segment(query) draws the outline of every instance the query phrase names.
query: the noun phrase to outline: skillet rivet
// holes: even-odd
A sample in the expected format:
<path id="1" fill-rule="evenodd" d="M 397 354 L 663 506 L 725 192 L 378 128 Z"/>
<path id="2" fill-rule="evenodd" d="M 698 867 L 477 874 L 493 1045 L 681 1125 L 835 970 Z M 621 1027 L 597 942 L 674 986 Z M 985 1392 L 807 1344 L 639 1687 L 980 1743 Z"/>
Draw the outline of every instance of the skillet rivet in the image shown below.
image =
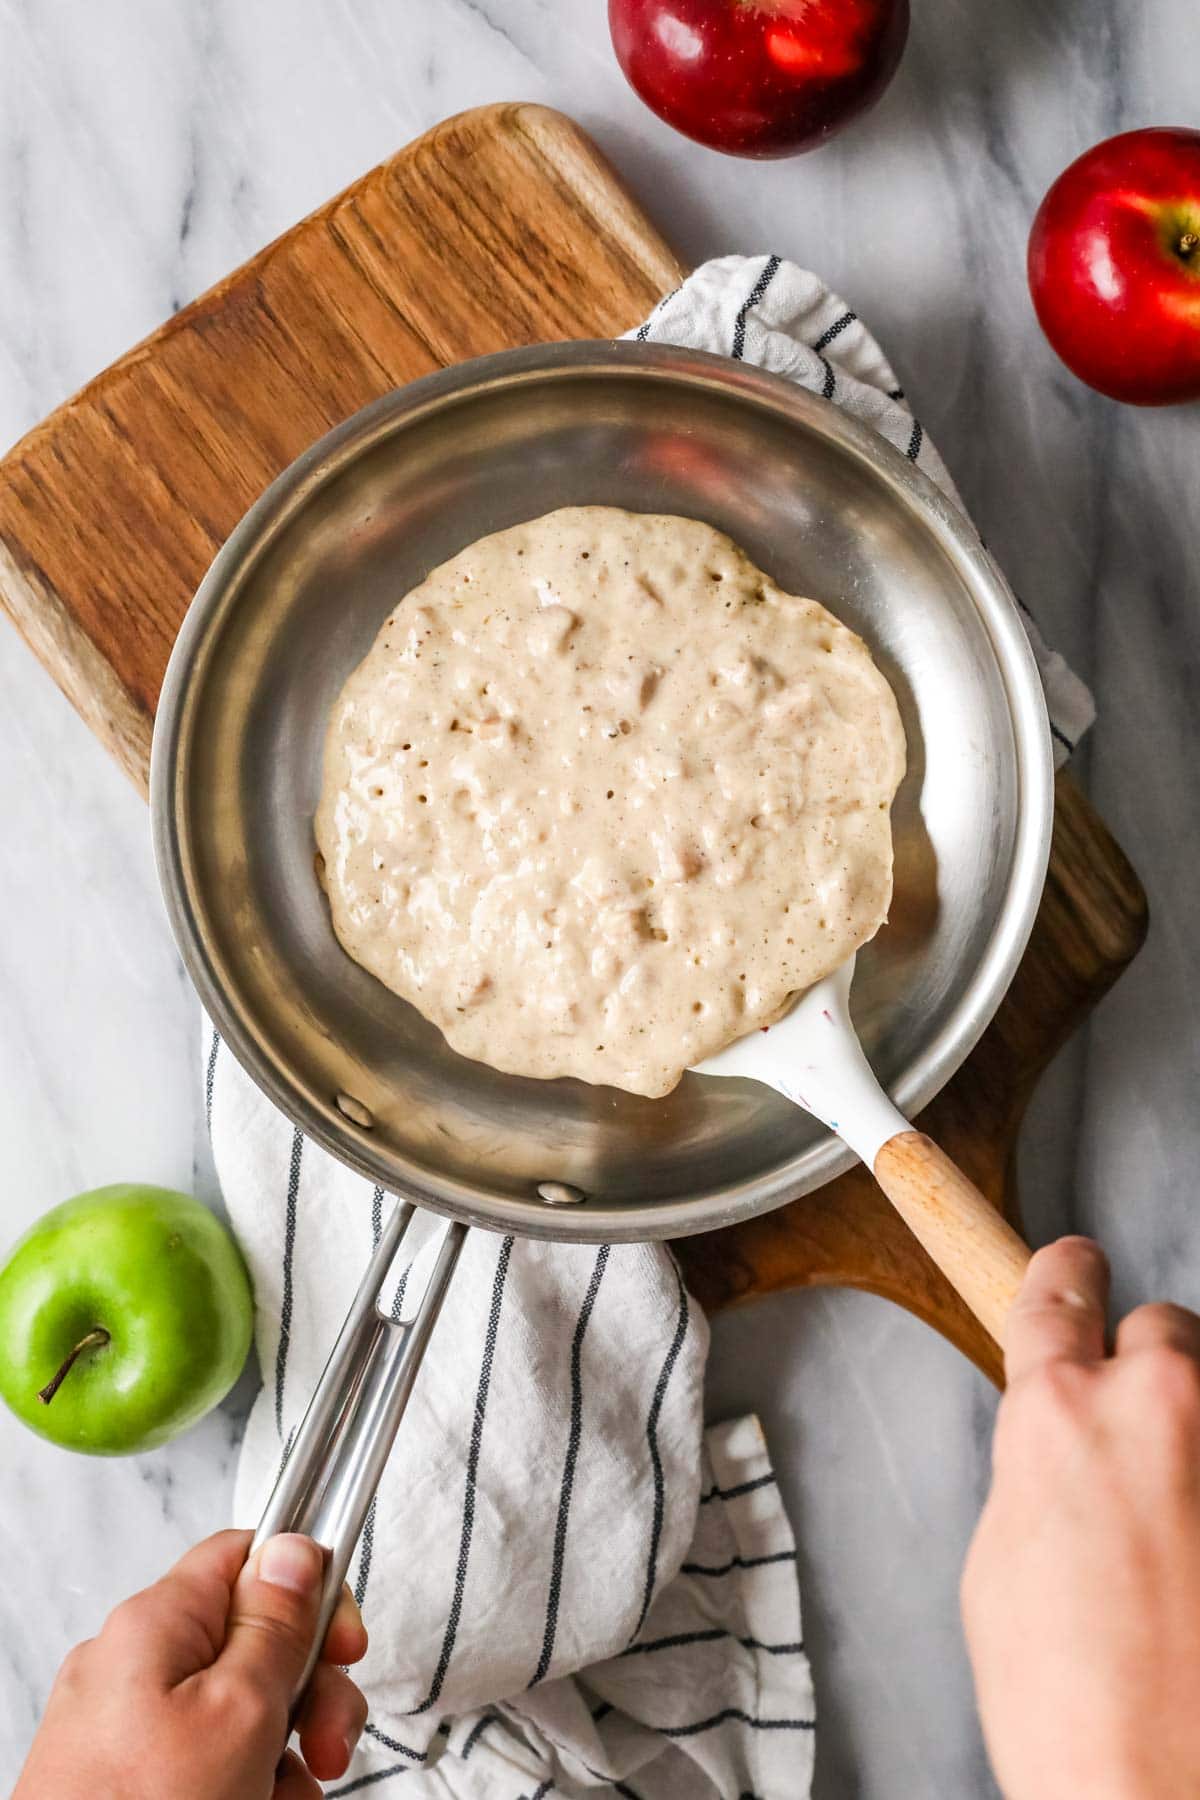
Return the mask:
<path id="1" fill-rule="evenodd" d="M 583 1191 L 571 1185 L 556 1181 L 544 1181 L 537 1184 L 536 1191 L 539 1197 L 548 1203 L 555 1205 L 584 1203 L 588 1197 Z"/>
<path id="2" fill-rule="evenodd" d="M 340 1091 L 335 1097 L 335 1102 L 340 1112 L 349 1120 L 364 1129 L 372 1129 L 374 1122 L 373 1116 L 366 1106 L 352 1096 Z"/>

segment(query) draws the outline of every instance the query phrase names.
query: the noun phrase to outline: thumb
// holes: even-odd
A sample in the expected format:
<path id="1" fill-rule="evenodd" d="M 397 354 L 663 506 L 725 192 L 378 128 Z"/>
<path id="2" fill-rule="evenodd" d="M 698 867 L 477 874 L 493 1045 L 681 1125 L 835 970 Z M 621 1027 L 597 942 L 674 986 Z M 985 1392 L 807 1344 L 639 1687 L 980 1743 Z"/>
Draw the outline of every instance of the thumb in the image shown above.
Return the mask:
<path id="1" fill-rule="evenodd" d="M 296 1534 L 284 1534 L 269 1538 L 242 1568 L 233 1590 L 224 1648 L 218 1662 L 224 1675 L 257 1691 L 269 1707 L 277 1703 L 280 1726 L 285 1722 L 295 1684 L 301 1676 L 316 1630 L 324 1572 L 324 1553 L 312 1539 Z"/>

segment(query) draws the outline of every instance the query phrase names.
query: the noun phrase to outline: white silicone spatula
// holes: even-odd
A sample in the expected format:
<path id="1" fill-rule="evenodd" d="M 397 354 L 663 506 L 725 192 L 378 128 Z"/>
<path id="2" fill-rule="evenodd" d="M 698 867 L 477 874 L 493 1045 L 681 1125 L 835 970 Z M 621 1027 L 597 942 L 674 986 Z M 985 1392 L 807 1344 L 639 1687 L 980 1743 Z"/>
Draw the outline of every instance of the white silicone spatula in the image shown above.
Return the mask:
<path id="1" fill-rule="evenodd" d="M 1030 1258 L 1029 1248 L 985 1197 L 932 1140 L 913 1129 L 884 1093 L 864 1054 L 849 1015 L 849 997 L 855 958 L 806 992 L 774 1026 L 753 1032 L 695 1067 L 701 1075 L 746 1077 L 768 1084 L 826 1124 L 860 1157 L 931 1258 L 991 1335 L 1001 1342 L 1004 1321 Z"/>

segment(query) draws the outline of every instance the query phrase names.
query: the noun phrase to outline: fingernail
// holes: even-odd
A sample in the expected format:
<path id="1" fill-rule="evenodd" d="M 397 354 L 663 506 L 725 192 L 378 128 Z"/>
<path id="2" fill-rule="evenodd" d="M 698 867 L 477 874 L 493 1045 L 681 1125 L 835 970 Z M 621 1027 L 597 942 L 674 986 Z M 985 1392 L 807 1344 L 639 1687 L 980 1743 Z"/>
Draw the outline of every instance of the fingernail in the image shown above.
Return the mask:
<path id="1" fill-rule="evenodd" d="M 257 1577 L 269 1584 L 301 1593 L 308 1593 L 319 1584 L 323 1570 L 323 1558 L 319 1547 L 310 1539 L 298 1534 L 281 1534 L 267 1540 L 259 1554 L 257 1566 Z"/>
<path id="2" fill-rule="evenodd" d="M 343 1588 L 344 1600 L 349 1602 L 350 1617 L 357 1628 L 365 1637 L 366 1629 L 360 1606 L 347 1586 Z"/>

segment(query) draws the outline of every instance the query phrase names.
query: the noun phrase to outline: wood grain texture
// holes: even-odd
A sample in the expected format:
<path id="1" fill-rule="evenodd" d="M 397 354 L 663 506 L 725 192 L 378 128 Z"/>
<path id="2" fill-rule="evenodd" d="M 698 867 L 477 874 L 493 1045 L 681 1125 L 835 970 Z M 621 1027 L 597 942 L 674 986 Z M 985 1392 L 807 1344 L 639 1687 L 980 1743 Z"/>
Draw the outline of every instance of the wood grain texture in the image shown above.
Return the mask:
<path id="1" fill-rule="evenodd" d="M 463 358 L 536 341 L 617 334 L 636 322 L 681 275 L 679 263 L 595 148 L 571 121 L 540 107 L 513 104 L 479 109 L 438 126 L 276 241 L 59 408 L 0 461 L 0 601 L 82 716 L 145 792 L 152 720 L 169 651 L 188 603 L 218 545 L 269 481 L 325 431 L 391 388 Z M 1019 1121 L 1038 1073 L 1136 952 L 1145 930 L 1145 900 L 1135 876 L 1078 787 L 1061 777 L 1047 894 L 1024 961 L 998 1016 L 962 1071 L 928 1110 L 923 1125 L 994 1203 L 1016 1209 L 1009 1168 Z M 994 1376 L 999 1370 L 995 1346 L 896 1215 L 864 1169 L 774 1213 L 676 1246 L 694 1292 L 711 1309 L 789 1286 L 834 1283 L 863 1287 L 893 1298 L 941 1330 Z"/>
<path id="2" fill-rule="evenodd" d="M 1013 1227 L 946 1153 L 921 1131 L 900 1132 L 881 1147 L 874 1163 L 875 1179 L 908 1228 L 996 1344 L 1002 1347 L 1005 1321 L 1030 1259 L 1030 1250 Z"/>
<path id="3" fill-rule="evenodd" d="M 145 793 L 151 726 L 168 654 L 189 601 L 220 543 L 269 482 L 327 430 L 385 392 L 443 366 L 498 349 L 561 338 L 611 336 L 631 327 L 680 276 L 681 267 L 581 130 L 560 115 L 535 106 L 506 105 L 476 110 L 442 124 L 346 190 L 183 311 L 28 434 L 0 464 L 0 601 L 78 711 Z"/>

